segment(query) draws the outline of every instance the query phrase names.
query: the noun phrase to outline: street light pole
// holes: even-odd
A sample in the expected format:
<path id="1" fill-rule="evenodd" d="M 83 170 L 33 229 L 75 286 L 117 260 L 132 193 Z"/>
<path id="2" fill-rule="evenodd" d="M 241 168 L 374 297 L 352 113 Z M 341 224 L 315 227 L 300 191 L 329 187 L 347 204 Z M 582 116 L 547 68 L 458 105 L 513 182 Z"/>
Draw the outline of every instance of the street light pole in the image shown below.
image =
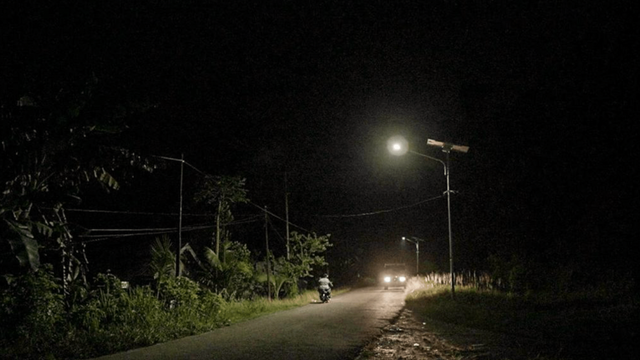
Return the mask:
<path id="1" fill-rule="evenodd" d="M 169 157 L 159 156 L 154 156 L 161 159 L 172 161 L 180 162 L 180 183 L 179 206 L 179 213 L 178 236 L 178 244 L 176 254 L 176 263 L 175 267 L 176 271 L 176 277 L 179 277 L 181 273 L 180 264 L 180 260 L 182 245 L 182 230 L 183 196 L 183 188 L 184 166 L 185 163 L 184 158 L 184 154 L 181 154 L 181 158 L 179 159 Z"/>
<path id="2" fill-rule="evenodd" d="M 271 274 L 270 253 L 269 247 L 268 228 L 268 215 L 267 208 L 266 204 L 264 208 L 265 214 L 265 238 L 266 250 L 267 272 L 268 294 L 268 300 L 271 301 L 271 295 L 272 291 L 270 279 Z"/>
<path id="3" fill-rule="evenodd" d="M 424 157 L 442 164 L 444 168 L 444 174 L 446 178 L 447 211 L 448 231 L 449 253 L 450 273 L 451 289 L 452 297 L 455 296 L 455 278 L 453 260 L 452 230 L 451 215 L 451 208 L 450 193 L 451 195 L 450 184 L 449 155 L 450 150 L 446 148 L 443 148 L 443 152 L 445 152 L 446 156 L 446 162 L 436 158 L 423 154 L 410 150 L 407 151 L 416 155 Z"/>
<path id="4" fill-rule="evenodd" d="M 419 243 L 417 242 L 415 243 L 416 247 L 416 276 L 418 276 L 419 272 Z"/>
<path id="5" fill-rule="evenodd" d="M 453 261 L 453 255 L 452 234 L 451 211 L 451 202 L 450 177 L 450 173 L 449 160 L 450 150 L 443 150 L 446 154 L 446 163 L 445 168 L 447 188 L 447 201 L 448 223 L 449 249 L 450 274 L 452 297 L 456 296 L 455 295 L 455 277 Z"/>
<path id="6" fill-rule="evenodd" d="M 180 259 L 182 247 L 182 231 L 183 197 L 183 192 L 184 158 L 184 154 L 181 154 L 180 165 L 180 191 L 179 212 L 179 216 L 178 239 L 178 245 L 176 255 L 176 277 L 179 277 L 181 274 L 181 268 L 180 270 L 181 264 Z"/>
<path id="7" fill-rule="evenodd" d="M 446 159 L 446 163 L 441 162 L 444 166 L 447 185 L 447 201 L 448 223 L 449 247 L 450 265 L 451 291 L 452 297 L 455 297 L 455 277 L 453 261 L 452 229 L 451 220 L 451 206 L 450 173 L 450 153 L 452 150 L 463 153 L 467 153 L 469 149 L 469 146 L 451 144 L 431 139 L 428 139 L 426 144 L 431 146 L 440 147 L 445 154 Z"/>
<path id="8" fill-rule="evenodd" d="M 440 147 L 446 155 L 446 162 L 443 161 L 437 158 L 413 151 L 408 148 L 408 142 L 400 136 L 390 138 L 387 145 L 390 152 L 395 155 L 402 155 L 408 152 L 436 161 L 442 164 L 444 168 L 444 172 L 446 179 L 447 187 L 446 191 L 447 197 L 448 236 L 449 244 L 450 279 L 451 281 L 451 293 L 452 297 L 455 297 L 455 280 L 453 260 L 452 230 L 451 217 L 451 207 L 450 194 L 451 196 L 450 183 L 449 156 L 452 150 L 463 153 L 467 153 L 469 149 L 469 146 L 451 144 L 431 139 L 427 139 L 427 145 L 431 146 Z"/>
<path id="9" fill-rule="evenodd" d="M 423 242 L 424 240 L 414 237 L 412 237 L 413 241 L 408 238 L 404 237 L 401 239 L 415 244 L 416 246 L 416 275 L 420 274 L 419 273 L 419 242 Z"/>

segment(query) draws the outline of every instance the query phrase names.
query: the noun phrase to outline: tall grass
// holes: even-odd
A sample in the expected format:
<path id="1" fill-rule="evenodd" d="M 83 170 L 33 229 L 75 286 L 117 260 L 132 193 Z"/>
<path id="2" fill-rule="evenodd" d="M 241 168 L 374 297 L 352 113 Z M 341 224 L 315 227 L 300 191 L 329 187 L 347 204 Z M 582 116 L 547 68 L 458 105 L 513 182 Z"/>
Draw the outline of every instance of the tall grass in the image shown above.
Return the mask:
<path id="1" fill-rule="evenodd" d="M 490 279 L 479 286 L 475 283 L 459 284 L 456 290 L 455 298 L 451 296 L 448 274 L 443 275 L 431 274 L 431 275 L 412 279 L 406 302 L 406 306 L 422 317 L 473 328 L 529 339 L 535 339 L 547 345 L 541 352 L 552 354 L 562 353 L 564 358 L 586 359 L 597 358 L 623 358 L 637 351 L 637 329 L 640 324 L 637 302 L 631 298 L 615 296 L 603 296 L 602 292 L 594 292 L 590 291 L 552 296 L 548 294 L 520 294 L 494 290 L 486 284 L 495 283 Z"/>
<path id="2" fill-rule="evenodd" d="M 318 293 L 314 290 L 307 290 L 292 298 L 276 299 L 270 301 L 266 298 L 262 298 L 254 300 L 242 300 L 227 302 L 224 306 L 222 312 L 226 324 L 230 324 L 248 320 L 269 314 L 302 306 L 318 301 Z M 335 295 L 346 292 L 350 289 L 345 289 L 334 290 L 333 294 Z"/>

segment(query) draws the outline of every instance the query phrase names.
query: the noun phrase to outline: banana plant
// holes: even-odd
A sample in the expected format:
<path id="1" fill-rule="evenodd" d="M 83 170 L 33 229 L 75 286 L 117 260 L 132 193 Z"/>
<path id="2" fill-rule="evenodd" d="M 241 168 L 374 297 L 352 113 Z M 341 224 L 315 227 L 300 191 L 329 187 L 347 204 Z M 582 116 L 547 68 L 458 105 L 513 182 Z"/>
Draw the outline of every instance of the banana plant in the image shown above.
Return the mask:
<path id="1" fill-rule="evenodd" d="M 80 201 L 81 188 L 88 183 L 99 183 L 106 191 L 117 190 L 120 185 L 112 174 L 114 170 L 133 163 L 137 155 L 103 141 L 113 130 L 106 126 L 107 120 L 83 116 L 84 112 L 90 101 L 90 88 L 76 96 L 71 96 L 68 104 L 58 98 L 54 101 L 41 100 L 42 105 L 32 98 L 23 96 L 15 107 L 1 106 L 2 120 L 0 124 L 0 161 L 2 168 L 0 175 L 0 248 L 0 272 L 14 272 L 17 265 L 35 272 L 40 266 L 41 254 L 45 252 L 56 254 L 60 259 L 58 271 L 62 273 L 63 287 L 73 280 L 83 278 L 87 266 L 82 244 L 74 239 L 70 225 L 66 218 L 65 208 Z"/>
<path id="2" fill-rule="evenodd" d="M 226 240 L 222 242 L 219 253 L 208 247 L 204 247 L 204 262 L 199 263 L 201 270 L 201 281 L 218 292 L 224 289 L 229 293 L 238 293 L 249 286 L 253 273 L 253 269 L 250 257 L 250 252 L 246 246 L 238 242 Z"/>
<path id="3" fill-rule="evenodd" d="M 154 278 L 157 282 L 161 282 L 171 277 L 174 277 L 176 272 L 176 261 L 175 254 L 172 243 L 169 237 L 165 235 L 155 239 L 155 243 L 151 247 L 151 259 L 149 263 L 149 268 Z M 180 276 L 185 275 L 189 276 L 191 272 L 186 263 L 186 255 L 190 254 L 193 261 L 201 268 L 204 267 L 189 243 L 186 243 L 180 250 Z"/>

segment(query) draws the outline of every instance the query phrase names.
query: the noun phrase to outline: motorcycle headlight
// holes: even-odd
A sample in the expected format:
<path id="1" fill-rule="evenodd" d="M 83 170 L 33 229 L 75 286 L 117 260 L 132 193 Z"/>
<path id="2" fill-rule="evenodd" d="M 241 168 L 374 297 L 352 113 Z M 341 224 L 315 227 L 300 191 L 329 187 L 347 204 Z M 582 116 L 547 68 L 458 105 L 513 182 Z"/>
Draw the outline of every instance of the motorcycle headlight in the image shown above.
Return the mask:
<path id="1" fill-rule="evenodd" d="M 399 279 L 400 282 L 405 282 L 406 280 L 407 279 L 403 276 L 400 276 Z"/>
<path id="2" fill-rule="evenodd" d="M 384 277 L 384 282 L 389 282 L 391 281 L 391 277 L 387 276 Z"/>

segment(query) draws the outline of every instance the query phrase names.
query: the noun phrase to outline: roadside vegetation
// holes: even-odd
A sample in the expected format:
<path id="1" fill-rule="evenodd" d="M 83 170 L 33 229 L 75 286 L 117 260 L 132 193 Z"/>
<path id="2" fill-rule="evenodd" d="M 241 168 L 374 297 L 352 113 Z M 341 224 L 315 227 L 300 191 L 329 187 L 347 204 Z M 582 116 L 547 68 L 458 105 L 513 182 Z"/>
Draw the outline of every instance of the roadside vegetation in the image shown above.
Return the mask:
<path id="1" fill-rule="evenodd" d="M 103 104 L 94 97 L 98 79 L 92 79 L 75 90 L 61 91 L 51 103 L 24 95 L 15 105 L 1 106 L 0 189 L 0 359 L 73 359 L 86 358 L 152 344 L 202 332 L 269 313 L 309 303 L 315 294 L 306 290 L 305 279 L 312 283 L 314 275 L 327 269 L 324 253 L 331 246 L 330 235 L 290 232 L 286 250 L 267 248 L 262 254 L 248 247 L 245 239 L 233 237 L 229 229 L 236 205 L 248 202 L 245 179 L 239 176 L 201 174 L 201 181 L 193 187 L 186 202 L 208 219 L 209 234 L 193 235 L 178 248 L 168 236 L 158 237 L 149 248 L 149 261 L 129 264 L 141 277 L 124 281 L 111 273 L 90 273 L 86 250 L 86 229 L 67 218 L 67 208 L 80 206 L 87 191 L 98 197 L 120 189 L 120 182 L 158 169 L 162 164 L 131 151 L 119 135 L 126 127 L 126 117 L 138 115 L 149 107 L 143 104 Z"/>
<path id="2" fill-rule="evenodd" d="M 570 293 L 504 291 L 496 288 L 498 281 L 485 274 L 481 277 L 460 275 L 454 299 L 452 298 L 448 274 L 431 274 L 413 279 L 412 290 L 407 296 L 406 304 L 417 316 L 476 329 L 486 330 L 499 334 L 508 334 L 516 339 L 533 340 L 544 345 L 535 350 L 537 359 L 622 359 L 635 357 L 638 349 L 638 336 L 637 331 L 640 320 L 638 312 L 638 299 L 627 290 L 630 284 L 625 280 L 617 287 L 592 287 Z"/>
<path id="3" fill-rule="evenodd" d="M 143 286 L 124 289 L 120 280 L 115 275 L 103 274 L 97 276 L 90 289 L 79 289 L 78 297 L 71 307 L 66 307 L 59 283 L 53 275 L 50 266 L 45 266 L 39 271 L 12 278 L 10 288 L 0 293 L 0 328 L 2 332 L 0 339 L 1 359 L 82 359 L 117 352 L 205 332 L 272 313 L 305 305 L 317 300 L 316 290 L 309 290 L 281 299 L 269 300 L 263 297 L 252 299 L 236 299 L 226 298 L 203 287 L 186 277 L 169 278 L 153 286 Z M 344 289 L 335 293 L 348 291 Z"/>

